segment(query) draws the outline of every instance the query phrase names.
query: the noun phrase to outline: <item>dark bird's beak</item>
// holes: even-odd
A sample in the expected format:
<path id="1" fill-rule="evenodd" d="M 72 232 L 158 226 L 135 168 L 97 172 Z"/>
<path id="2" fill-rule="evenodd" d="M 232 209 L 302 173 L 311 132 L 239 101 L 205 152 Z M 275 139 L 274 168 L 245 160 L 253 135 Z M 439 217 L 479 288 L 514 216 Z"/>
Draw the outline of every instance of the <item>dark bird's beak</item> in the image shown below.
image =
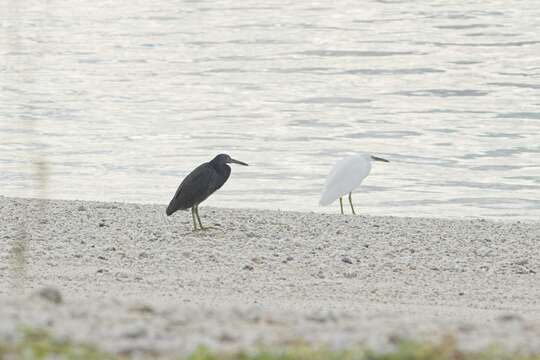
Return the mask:
<path id="1" fill-rule="evenodd" d="M 248 166 L 248 164 L 231 158 L 230 161 L 230 163 L 234 163 L 239 164 L 244 166 Z"/>
<path id="2" fill-rule="evenodd" d="M 389 160 L 386 160 L 386 159 L 374 156 L 371 156 L 371 159 L 375 161 L 385 162 L 389 162 Z"/>

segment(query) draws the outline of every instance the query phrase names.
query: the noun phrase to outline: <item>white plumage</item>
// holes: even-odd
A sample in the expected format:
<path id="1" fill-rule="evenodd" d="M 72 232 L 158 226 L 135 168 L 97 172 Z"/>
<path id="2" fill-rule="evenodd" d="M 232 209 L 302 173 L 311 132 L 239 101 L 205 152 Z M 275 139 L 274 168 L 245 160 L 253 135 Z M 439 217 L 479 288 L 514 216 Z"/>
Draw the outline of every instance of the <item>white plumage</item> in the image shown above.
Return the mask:
<path id="1" fill-rule="evenodd" d="M 349 194 L 349 200 L 354 214 L 354 209 L 352 205 L 351 194 L 353 190 L 357 188 L 370 173 L 372 160 L 388 162 L 388 160 L 372 156 L 365 153 L 359 153 L 340 160 L 334 165 L 327 178 L 324 190 L 321 196 L 320 205 L 325 206 L 330 204 L 339 198 L 341 202 L 341 196 Z M 343 214 L 342 204 L 340 201 L 341 208 Z"/>

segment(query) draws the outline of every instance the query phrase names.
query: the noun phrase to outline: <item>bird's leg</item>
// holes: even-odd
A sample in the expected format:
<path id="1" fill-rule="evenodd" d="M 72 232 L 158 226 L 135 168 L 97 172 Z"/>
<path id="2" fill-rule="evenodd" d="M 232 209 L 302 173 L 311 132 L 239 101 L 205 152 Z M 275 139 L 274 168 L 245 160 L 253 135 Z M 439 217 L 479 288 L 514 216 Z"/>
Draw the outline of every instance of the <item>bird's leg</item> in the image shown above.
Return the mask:
<path id="1" fill-rule="evenodd" d="M 352 193 L 353 192 L 349 193 L 349 200 L 352 211 L 352 214 L 355 215 L 355 212 L 352 201 Z"/>
<path id="2" fill-rule="evenodd" d="M 195 207 L 192 207 L 191 210 L 192 214 L 193 226 L 193 231 L 197 231 L 197 225 L 195 217 Z"/>
<path id="3" fill-rule="evenodd" d="M 341 214 L 344 214 L 343 207 L 342 197 L 340 197 L 339 200 L 340 200 L 340 204 Z"/>
<path id="4" fill-rule="evenodd" d="M 195 213 L 197 217 L 199 225 L 200 225 L 200 229 L 203 230 L 205 229 L 202 224 L 201 221 L 198 211 L 198 205 L 196 205 L 195 208 Z"/>

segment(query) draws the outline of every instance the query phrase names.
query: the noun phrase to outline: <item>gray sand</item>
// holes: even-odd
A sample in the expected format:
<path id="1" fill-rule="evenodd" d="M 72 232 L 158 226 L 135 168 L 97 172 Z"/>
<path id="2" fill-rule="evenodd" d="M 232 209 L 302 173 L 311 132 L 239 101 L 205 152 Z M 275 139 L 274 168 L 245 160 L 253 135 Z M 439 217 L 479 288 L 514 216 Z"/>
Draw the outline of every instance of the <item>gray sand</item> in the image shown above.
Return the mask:
<path id="1" fill-rule="evenodd" d="M 192 233 L 190 212 L 179 212 L 168 218 L 163 214 L 166 206 L 72 201 L 48 201 L 0 197 L 0 340 L 13 337 L 13 329 L 22 325 L 43 328 L 58 336 L 97 344 L 110 351 L 126 353 L 145 351 L 166 355 L 186 353 L 201 343 L 217 350 L 251 349 L 260 345 L 322 344 L 335 348 L 363 345 L 379 350 L 388 349 L 396 338 L 433 341 L 451 333 L 462 349 L 479 349 L 495 342 L 507 348 L 540 352 L 540 246 L 540 227 L 538 223 L 503 223 L 480 220 L 465 220 L 356 216 L 236 209 L 199 208 L 204 222 L 215 229 Z M 28 239 L 27 266 L 22 270 L 12 250 L 13 244 L 23 238 Z M 47 285 L 60 290 L 62 300 L 36 294 Z"/>

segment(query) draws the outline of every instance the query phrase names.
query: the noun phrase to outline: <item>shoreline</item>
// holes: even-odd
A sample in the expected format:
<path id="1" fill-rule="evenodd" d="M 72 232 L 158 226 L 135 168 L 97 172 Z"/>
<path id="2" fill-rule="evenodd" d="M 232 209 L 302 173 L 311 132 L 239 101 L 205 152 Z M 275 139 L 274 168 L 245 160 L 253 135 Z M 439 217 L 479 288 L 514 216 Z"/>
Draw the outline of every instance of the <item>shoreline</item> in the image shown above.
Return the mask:
<path id="1" fill-rule="evenodd" d="M 540 289 L 538 285 L 540 266 L 540 222 L 398 217 L 358 216 L 249 209 L 200 208 L 203 223 L 217 228 L 202 232 L 192 232 L 189 211 L 166 218 L 164 205 L 14 198 L 0 196 L 0 318 L 7 319 L 0 327 L 0 340 L 8 339 L 12 330 L 20 326 L 46 329 L 53 334 L 78 341 L 94 343 L 114 353 L 143 349 L 163 355 L 188 353 L 200 344 L 215 350 L 253 349 L 260 345 L 281 346 L 296 341 L 338 349 L 362 345 L 378 350 L 390 349 L 396 337 L 418 341 L 435 341 L 451 333 L 459 348 L 476 350 L 495 343 L 507 349 L 540 352 Z M 26 239 L 23 255 L 26 262 L 17 275 L 13 252 L 14 242 Z M 35 294 L 46 285 L 60 291 L 62 301 L 58 305 Z"/>
<path id="2" fill-rule="evenodd" d="M 540 220 L 528 218 L 499 217 L 465 216 L 416 216 L 395 214 L 387 215 L 373 215 L 366 212 L 361 212 L 354 215 L 347 213 L 342 216 L 347 217 L 390 218 L 407 219 L 443 220 L 452 221 L 473 221 L 477 220 L 495 223 L 514 223 L 537 224 L 540 226 Z M 233 211 L 274 212 L 280 213 L 311 214 L 333 216 L 340 216 L 339 209 L 339 202 L 337 201 L 330 205 L 326 206 L 315 205 L 314 209 L 333 209 L 336 211 L 321 211 L 311 210 L 307 211 L 276 208 L 269 209 L 265 208 L 249 207 L 225 207 L 209 205 L 203 205 L 199 210 L 204 211 L 203 209 Z M 33 196 L 18 196 L 4 195 L 0 194 L 0 200 L 3 198 L 17 200 L 28 200 L 48 202 L 77 202 L 95 204 L 135 205 L 142 206 L 163 207 L 164 210 L 168 203 L 144 202 L 112 201 L 76 199 L 68 198 L 57 198 Z M 180 213 L 189 213 L 189 210 L 180 210 L 171 216 L 176 216 Z"/>

